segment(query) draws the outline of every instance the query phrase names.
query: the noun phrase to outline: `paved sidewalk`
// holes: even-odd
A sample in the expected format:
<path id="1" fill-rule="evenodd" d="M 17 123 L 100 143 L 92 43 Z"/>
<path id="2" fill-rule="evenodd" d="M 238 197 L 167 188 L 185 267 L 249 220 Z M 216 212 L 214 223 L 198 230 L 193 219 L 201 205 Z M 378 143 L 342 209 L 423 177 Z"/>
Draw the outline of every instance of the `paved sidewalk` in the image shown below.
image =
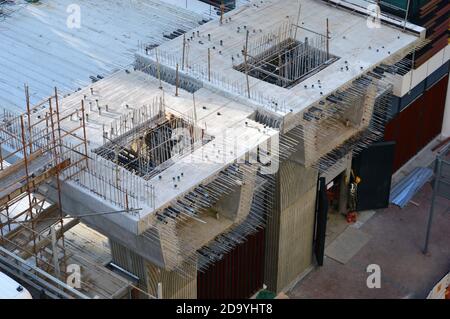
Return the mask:
<path id="1" fill-rule="evenodd" d="M 395 206 L 376 212 L 375 216 L 365 223 L 360 229 L 370 235 L 370 241 L 345 265 L 338 263 L 330 258 L 326 258 L 324 267 L 315 269 L 292 289 L 288 294 L 290 298 L 425 298 L 436 283 L 450 271 L 450 201 L 443 198 L 437 198 L 436 207 L 428 256 L 423 255 L 422 250 L 428 217 L 432 190 L 429 182 L 413 199 L 414 203 L 420 206 L 410 203 L 403 210 Z M 366 283 L 367 278 L 370 274 L 366 272 L 366 267 L 370 264 L 378 264 L 381 268 L 381 289 L 368 289 Z"/>

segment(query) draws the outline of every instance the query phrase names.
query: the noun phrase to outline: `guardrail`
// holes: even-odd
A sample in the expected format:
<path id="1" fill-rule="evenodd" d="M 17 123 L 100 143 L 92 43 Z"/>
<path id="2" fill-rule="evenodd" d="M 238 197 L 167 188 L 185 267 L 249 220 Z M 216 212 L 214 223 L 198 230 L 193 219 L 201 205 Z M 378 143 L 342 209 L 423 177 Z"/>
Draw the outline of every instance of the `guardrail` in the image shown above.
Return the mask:
<path id="1" fill-rule="evenodd" d="M 19 278 L 32 285 L 39 287 L 45 291 L 51 296 L 55 298 L 74 299 L 91 299 L 89 297 L 63 282 L 40 269 L 27 263 L 25 260 L 12 253 L 0 246 L 0 269 L 4 269 L 6 272 L 11 273 Z"/>

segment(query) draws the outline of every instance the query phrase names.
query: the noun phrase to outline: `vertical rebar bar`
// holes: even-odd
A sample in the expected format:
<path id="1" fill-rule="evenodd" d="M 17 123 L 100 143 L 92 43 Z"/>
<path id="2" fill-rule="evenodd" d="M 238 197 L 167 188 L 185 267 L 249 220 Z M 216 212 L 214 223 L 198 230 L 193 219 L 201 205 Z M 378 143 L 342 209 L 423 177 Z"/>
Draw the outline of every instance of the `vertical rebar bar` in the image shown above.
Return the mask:
<path id="1" fill-rule="evenodd" d="M 248 60 L 248 50 L 249 34 L 249 30 L 247 30 L 246 37 L 246 42 L 244 52 L 245 67 L 246 73 L 247 91 L 248 96 L 249 100 L 251 98 L 250 91 L 249 75 Z"/>

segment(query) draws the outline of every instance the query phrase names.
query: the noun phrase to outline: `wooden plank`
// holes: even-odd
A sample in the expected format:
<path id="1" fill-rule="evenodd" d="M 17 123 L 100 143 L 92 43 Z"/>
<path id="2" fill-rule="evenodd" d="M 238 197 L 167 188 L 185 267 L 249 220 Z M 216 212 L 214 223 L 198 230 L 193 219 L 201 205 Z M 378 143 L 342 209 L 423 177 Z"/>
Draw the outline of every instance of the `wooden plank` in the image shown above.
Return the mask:
<path id="1" fill-rule="evenodd" d="M 33 221 L 36 223 L 38 223 L 40 219 L 47 219 L 51 218 L 54 214 L 58 212 L 58 209 L 56 205 L 53 205 L 48 208 L 35 217 Z M 13 230 L 9 232 L 6 236 L 7 239 L 11 240 L 21 232 L 25 228 L 21 227 L 18 227 Z M 0 227 L 3 227 L 8 224 L 6 223 L 2 224 L 0 224 Z M 27 225 L 31 224 L 31 220 L 25 224 L 27 224 Z M 56 219 L 59 214 L 57 216 L 52 217 Z M 14 219 L 18 217 L 17 214 L 14 218 Z M 31 226 L 28 227 L 31 228 Z"/>
<path id="2" fill-rule="evenodd" d="M 28 183 L 26 183 L 22 186 L 15 189 L 6 195 L 0 198 L 0 207 L 6 204 L 11 200 L 28 190 L 28 188 L 35 189 L 39 185 L 46 181 L 50 177 L 55 175 L 57 172 L 66 168 L 70 165 L 70 160 L 68 159 L 46 171 L 42 174 L 33 178 L 30 178 Z"/>
<path id="3" fill-rule="evenodd" d="M 420 15 L 421 17 L 427 14 L 427 12 L 428 12 L 441 2 L 441 0 L 432 0 L 425 4 L 420 8 Z"/>
<path id="4" fill-rule="evenodd" d="M 26 165 L 25 164 L 24 160 L 21 161 L 16 163 L 8 167 L 2 171 L 0 173 L 0 180 L 1 180 L 14 173 L 18 171 L 24 167 Z M 43 154 L 43 150 L 39 150 L 35 152 L 28 156 L 28 161 L 30 162 L 34 160 Z"/>
<path id="5" fill-rule="evenodd" d="M 449 18 L 434 29 L 435 32 L 434 32 L 432 36 L 429 37 L 430 40 L 434 40 L 441 37 L 443 34 L 447 32 L 448 26 L 450 22 L 450 18 Z"/>
<path id="6" fill-rule="evenodd" d="M 32 252 L 41 250 L 52 243 L 51 237 L 47 237 L 36 243 L 36 245 L 30 244 L 27 245 L 23 252 L 19 255 L 21 258 L 26 260 L 32 256 Z M 59 229 L 56 234 L 56 236 L 57 240 L 61 238 L 65 232 L 69 230 L 78 224 L 79 224 L 80 220 L 79 219 L 75 219 L 65 224 L 62 229 Z"/>

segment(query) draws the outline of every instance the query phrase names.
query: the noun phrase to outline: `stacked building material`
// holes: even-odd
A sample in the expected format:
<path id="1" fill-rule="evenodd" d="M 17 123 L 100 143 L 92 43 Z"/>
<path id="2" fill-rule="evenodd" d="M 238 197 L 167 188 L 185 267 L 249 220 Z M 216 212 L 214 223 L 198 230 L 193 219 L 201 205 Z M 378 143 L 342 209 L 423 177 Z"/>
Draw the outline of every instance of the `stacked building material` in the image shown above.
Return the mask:
<path id="1" fill-rule="evenodd" d="M 404 208 L 414 196 L 422 187 L 432 176 L 433 172 L 430 168 L 418 167 L 411 172 L 408 176 L 395 186 L 393 188 L 391 192 L 390 198 L 390 202 L 402 208 Z"/>

